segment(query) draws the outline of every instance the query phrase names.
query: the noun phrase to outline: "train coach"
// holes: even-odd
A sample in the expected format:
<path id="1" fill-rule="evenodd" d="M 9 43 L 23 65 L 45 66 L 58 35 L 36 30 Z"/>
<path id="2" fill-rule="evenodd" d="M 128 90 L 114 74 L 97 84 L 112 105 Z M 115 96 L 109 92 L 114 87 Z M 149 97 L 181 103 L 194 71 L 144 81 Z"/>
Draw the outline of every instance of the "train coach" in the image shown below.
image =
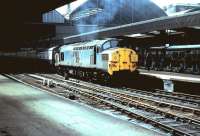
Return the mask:
<path id="1" fill-rule="evenodd" d="M 39 51 L 38 50 L 36 57 L 44 62 L 45 62 L 51 65 L 54 65 L 54 56 L 53 51 L 58 47 L 52 47 L 47 49 Z"/>
<path id="2" fill-rule="evenodd" d="M 54 58 L 54 64 L 59 73 L 63 74 L 66 79 L 71 76 L 72 76 L 91 79 L 95 79 L 107 81 L 112 78 L 122 76 L 126 74 L 130 75 L 131 74 L 137 73 L 137 69 L 138 57 L 137 53 L 134 50 L 126 48 L 119 47 L 119 44 L 120 40 L 116 39 L 105 39 L 103 40 L 95 40 L 86 42 L 82 42 L 73 44 L 65 45 L 55 49 L 53 52 Z"/>

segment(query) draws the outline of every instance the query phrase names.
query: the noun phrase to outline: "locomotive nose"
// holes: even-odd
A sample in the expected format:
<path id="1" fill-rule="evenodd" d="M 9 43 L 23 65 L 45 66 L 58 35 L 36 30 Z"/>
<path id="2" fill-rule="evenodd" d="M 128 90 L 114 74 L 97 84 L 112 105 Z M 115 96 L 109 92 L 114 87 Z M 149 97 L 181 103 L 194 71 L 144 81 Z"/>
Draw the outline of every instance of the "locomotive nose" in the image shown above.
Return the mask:
<path id="1" fill-rule="evenodd" d="M 113 52 L 109 66 L 110 70 L 110 71 L 114 72 L 125 71 L 131 71 L 131 72 L 135 71 L 137 67 L 138 57 L 135 51 L 134 51 L 130 49 L 124 48 L 119 48 L 118 50 L 117 48 L 115 52 Z"/>
<path id="2" fill-rule="evenodd" d="M 119 70 L 127 70 L 134 71 L 136 67 L 135 62 L 137 62 L 136 53 L 135 53 L 129 49 L 121 49 L 119 52 L 119 65 L 120 63 L 119 68 Z"/>

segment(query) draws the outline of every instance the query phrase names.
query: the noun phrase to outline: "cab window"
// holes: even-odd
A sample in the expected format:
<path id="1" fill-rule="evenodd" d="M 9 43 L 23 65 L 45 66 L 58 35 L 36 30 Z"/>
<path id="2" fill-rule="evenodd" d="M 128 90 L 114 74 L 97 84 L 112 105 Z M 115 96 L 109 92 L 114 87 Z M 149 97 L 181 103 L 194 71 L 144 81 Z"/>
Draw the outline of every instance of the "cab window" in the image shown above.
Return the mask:
<path id="1" fill-rule="evenodd" d="M 117 40 L 114 40 L 110 41 L 111 45 L 112 48 L 117 47 L 118 43 L 118 41 Z"/>
<path id="2" fill-rule="evenodd" d="M 105 50 L 111 48 L 110 41 L 109 41 L 104 44 L 103 45 L 103 50 Z"/>
<path id="3" fill-rule="evenodd" d="M 103 50 L 110 49 L 108 48 L 113 48 L 117 47 L 117 46 L 119 42 L 116 40 L 109 40 L 111 41 L 107 41 L 107 42 L 103 44 L 102 49 Z"/>

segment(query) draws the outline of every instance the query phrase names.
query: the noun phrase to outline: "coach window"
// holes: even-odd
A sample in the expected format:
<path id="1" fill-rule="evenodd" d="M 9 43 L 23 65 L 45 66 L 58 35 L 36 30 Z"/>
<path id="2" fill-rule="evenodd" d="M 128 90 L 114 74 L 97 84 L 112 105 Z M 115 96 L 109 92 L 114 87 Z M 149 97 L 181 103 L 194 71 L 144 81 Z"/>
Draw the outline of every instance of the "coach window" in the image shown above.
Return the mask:
<path id="1" fill-rule="evenodd" d="M 64 61 L 64 52 L 61 52 L 61 61 Z"/>

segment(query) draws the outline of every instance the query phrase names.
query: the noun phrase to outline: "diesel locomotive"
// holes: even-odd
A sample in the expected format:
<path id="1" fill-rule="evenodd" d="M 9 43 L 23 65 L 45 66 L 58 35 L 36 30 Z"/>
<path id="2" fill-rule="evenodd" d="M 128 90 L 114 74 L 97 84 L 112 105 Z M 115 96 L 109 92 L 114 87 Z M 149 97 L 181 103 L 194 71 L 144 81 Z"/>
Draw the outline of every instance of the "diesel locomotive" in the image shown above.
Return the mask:
<path id="1" fill-rule="evenodd" d="M 65 78 L 72 77 L 81 77 L 89 80 L 92 79 L 105 80 L 107 81 L 114 77 L 117 77 L 122 76 L 126 74 L 130 75 L 131 74 L 137 73 L 137 69 L 138 57 L 137 53 L 133 50 L 128 48 L 121 47 L 119 46 L 120 40 L 116 39 L 106 39 L 102 40 L 96 40 L 65 45 L 53 49 L 53 62 L 56 69 L 60 74 L 64 75 Z"/>

